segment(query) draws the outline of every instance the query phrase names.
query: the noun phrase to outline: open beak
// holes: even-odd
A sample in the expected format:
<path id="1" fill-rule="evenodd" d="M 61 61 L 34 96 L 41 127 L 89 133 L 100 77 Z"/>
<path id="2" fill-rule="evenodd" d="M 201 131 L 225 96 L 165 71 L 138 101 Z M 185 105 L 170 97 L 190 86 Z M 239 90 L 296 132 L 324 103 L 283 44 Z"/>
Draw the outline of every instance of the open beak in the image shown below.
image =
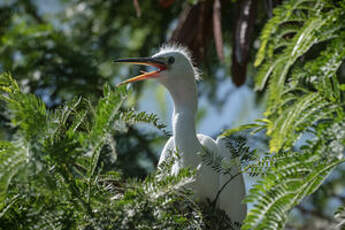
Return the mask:
<path id="1" fill-rule="evenodd" d="M 154 71 L 148 72 L 143 72 L 143 74 L 137 76 L 124 81 L 119 83 L 117 86 L 118 86 L 132 82 L 159 77 L 159 73 L 164 70 L 167 69 L 167 65 L 162 61 L 154 58 L 130 58 L 128 59 L 120 59 L 113 61 L 116 62 L 120 62 L 136 64 L 141 65 L 152 66 L 157 68 L 159 69 Z"/>

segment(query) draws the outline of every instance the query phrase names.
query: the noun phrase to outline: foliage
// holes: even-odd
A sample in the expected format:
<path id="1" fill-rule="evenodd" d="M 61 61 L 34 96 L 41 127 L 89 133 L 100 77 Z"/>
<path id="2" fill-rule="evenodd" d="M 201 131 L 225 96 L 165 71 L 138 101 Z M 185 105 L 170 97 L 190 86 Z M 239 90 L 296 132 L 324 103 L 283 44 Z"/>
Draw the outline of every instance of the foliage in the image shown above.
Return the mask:
<path id="1" fill-rule="evenodd" d="M 343 158 L 345 139 L 344 124 L 345 114 L 343 101 L 344 97 L 344 88 L 337 72 L 345 58 L 344 3 L 340 1 L 319 0 L 315 1 L 303 0 L 288 0 L 274 10 L 274 15 L 265 26 L 261 34 L 261 45 L 257 55 L 255 64 L 260 67 L 256 80 L 256 89 L 262 89 L 267 86 L 268 101 L 264 119 L 251 127 L 259 127 L 266 130 L 267 135 L 271 138 L 269 142 L 270 151 L 264 161 L 268 161 L 264 177 L 251 189 L 246 201 L 254 204 L 247 216 L 243 229 L 283 229 L 288 219 L 289 211 L 300 203 L 303 198 L 315 192 L 322 184 L 333 169 L 340 164 L 344 162 Z M 299 148 L 297 142 L 301 138 L 305 139 Z"/>
<path id="2" fill-rule="evenodd" d="M 177 28 L 181 27 L 189 9 L 194 23 L 186 23 L 188 34 L 182 37 L 191 41 L 205 57 L 204 83 L 200 82 L 201 94 L 208 94 L 214 104 L 223 105 L 231 91 L 227 92 L 223 99 L 217 98 L 218 87 L 223 84 L 228 74 L 216 59 L 216 49 L 207 49 L 209 39 L 199 43 L 192 39 L 208 34 L 198 33 L 203 21 L 208 29 L 212 23 L 206 13 L 211 11 L 213 0 L 203 1 L 188 0 L 193 6 L 182 7 L 186 0 L 169 1 L 162 7 L 164 1 L 140 1 L 141 18 L 132 17 L 135 12 L 134 1 L 107 1 L 97 0 L 55 1 L 68 6 L 52 17 L 42 14 L 33 0 L 0 2 L 0 71 L 12 71 L 21 87 L 6 73 L 0 76 L 1 101 L 5 104 L 0 108 L 0 229 L 48 229 L 53 228 L 76 229 L 135 229 L 184 229 L 217 228 L 222 229 L 233 228 L 232 223 L 221 210 L 214 210 L 212 203 L 199 206 L 188 198 L 191 192 L 180 187 L 193 180 L 193 172 L 187 169 L 181 171 L 177 178 L 168 175 L 172 162 L 165 162 L 158 171 L 143 179 L 126 179 L 130 177 L 144 178 L 157 161 L 156 148 L 162 140 L 157 134 L 144 132 L 133 126 L 136 122 L 147 122 L 169 136 L 155 114 L 137 113 L 135 109 L 122 107 L 127 94 L 125 89 L 113 89 L 109 86 L 101 87 L 106 82 L 114 83 L 119 80 L 113 76 L 128 74 L 128 70 L 111 64 L 111 58 L 147 55 L 167 39 L 181 12 Z M 325 0 L 286 0 L 274 10 L 274 15 L 262 30 L 260 47 L 254 64 L 260 67 L 254 81 L 256 89 L 266 89 L 268 99 L 265 117 L 254 124 L 247 124 L 244 128 L 254 128 L 256 132 L 264 129 L 269 137 L 269 152 L 262 154 L 247 147 L 243 138 L 231 135 L 228 145 L 235 157 L 228 162 L 207 152 L 203 160 L 220 173 L 229 174 L 233 165 L 239 166 L 251 176 L 261 177 L 249 194 L 247 202 L 253 203 L 243 229 L 283 229 L 288 219 L 289 211 L 307 196 L 322 215 L 327 199 L 334 195 L 335 186 L 327 175 L 336 170 L 341 175 L 337 183 L 344 186 L 344 170 L 336 167 L 343 162 L 344 142 L 344 81 L 342 72 L 345 52 L 344 13 L 345 1 Z M 240 16 L 233 18 L 236 4 L 221 0 L 225 59 L 230 59 L 230 47 L 234 51 L 244 36 L 231 36 L 237 22 L 243 22 Z M 256 28 L 256 34 L 266 19 L 258 9 L 258 18 L 244 28 Z M 337 215 L 340 225 L 343 221 L 343 208 L 339 208 Z M 244 127 L 225 132 L 224 135 L 236 134 Z M 140 164 L 142 158 L 151 163 L 148 167 Z M 143 84 L 137 84 L 135 92 L 139 95 Z M 245 38 L 245 47 L 250 47 L 250 39 Z M 275 0 L 273 6 L 281 3 Z M 206 2 L 211 7 L 205 9 Z M 135 98 L 129 100 L 134 105 Z M 242 3 L 250 1 L 231 1 Z"/>
<path id="3" fill-rule="evenodd" d="M 101 0 L 89 1 L 80 0 L 76 1 L 54 0 L 48 5 L 42 2 L 30 0 L 25 1 L 15 0 L 13 1 L 0 1 L 0 72 L 9 71 L 21 85 L 23 92 L 29 92 L 41 97 L 48 108 L 56 108 L 75 97 L 85 96 L 94 104 L 103 93 L 102 87 L 106 81 L 113 86 L 125 75 L 130 74 L 129 70 L 111 61 L 116 58 L 123 57 L 148 55 L 152 49 L 160 46 L 163 34 L 167 33 L 168 26 L 162 26 L 177 16 L 179 6 L 172 12 L 166 9 L 164 15 L 157 4 L 148 2 L 141 3 L 141 10 L 151 12 L 143 14 L 141 20 L 134 17 L 128 17 L 130 13 L 135 13 L 132 1 L 109 1 L 105 2 Z M 126 177 L 134 176 L 144 178 L 154 167 L 158 160 L 156 149 L 166 137 L 158 134 L 157 130 L 144 131 L 133 125 L 129 125 L 126 134 L 121 135 L 116 132 L 117 146 L 120 150 L 117 161 L 109 161 L 105 159 L 101 159 L 106 168 L 125 165 L 123 172 Z M 0 116 L 0 136 L 12 136 L 12 130 L 8 127 L 6 117 Z M 140 94 L 143 85 L 138 83 L 129 101 L 133 105 Z"/>
<path id="4" fill-rule="evenodd" d="M 181 169 L 177 175 L 170 173 L 177 156 L 162 162 L 157 170 L 143 180 L 131 179 L 124 180 L 121 169 L 105 170 L 100 155 L 109 152 L 116 159 L 116 141 L 112 138 L 114 133 L 125 131 L 127 123 L 140 122 L 151 123 L 159 128 L 163 128 L 153 114 L 136 113 L 133 109 L 121 108 L 127 94 L 124 88 L 113 89 L 105 84 L 104 95 L 94 107 L 86 98 L 77 98 L 54 110 L 49 110 L 39 98 L 31 94 L 24 94 L 8 72 L 0 75 L 0 98 L 7 110 L 7 116 L 15 133 L 10 140 L 1 140 L 0 163 L 0 229 L 53 229 L 57 228 L 72 229 L 205 229 L 212 227 L 219 229 L 235 229 L 223 210 L 217 210 L 209 204 L 198 205 L 191 198 L 192 192 L 183 186 L 194 181 L 194 171 L 190 169 Z"/>
<path id="5" fill-rule="evenodd" d="M 114 171 L 104 171 L 99 160 L 100 153 L 115 147 L 105 148 L 109 145 L 115 145 L 111 134 L 121 131 L 125 126 L 125 122 L 142 120 L 157 123 L 156 118 L 150 115 L 129 113 L 120 111 L 121 105 L 126 97 L 126 91 L 122 88 L 112 89 L 106 85 L 104 89 L 104 96 L 94 108 L 89 101 L 83 98 L 77 98 L 53 111 L 46 109 L 44 103 L 34 95 L 22 93 L 18 85 L 7 72 L 0 76 L 1 94 L 0 98 L 5 104 L 12 128 L 16 130 L 12 140 L 1 140 L 1 166 L 0 183 L 1 188 L 0 205 L 0 223 L 2 229 L 49 229 L 59 227 L 85 229 L 134 229 L 191 228 L 196 229 L 201 228 L 202 216 L 196 205 L 187 198 L 188 191 L 178 189 L 193 180 L 193 172 L 187 169 L 183 170 L 175 177 L 168 175 L 173 162 L 168 162 L 162 165 L 160 170 L 143 181 L 131 180 L 124 182 L 118 168 Z"/>

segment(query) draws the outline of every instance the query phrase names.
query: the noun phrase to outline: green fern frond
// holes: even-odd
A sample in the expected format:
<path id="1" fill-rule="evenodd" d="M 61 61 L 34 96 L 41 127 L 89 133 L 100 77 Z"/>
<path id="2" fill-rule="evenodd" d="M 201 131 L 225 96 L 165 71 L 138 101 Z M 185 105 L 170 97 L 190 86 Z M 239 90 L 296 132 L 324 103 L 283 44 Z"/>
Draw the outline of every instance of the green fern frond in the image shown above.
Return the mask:
<path id="1" fill-rule="evenodd" d="M 241 126 L 230 129 L 225 130 L 218 136 L 221 137 L 228 137 L 232 135 L 237 133 L 237 134 L 241 132 L 241 131 L 248 130 L 252 130 L 251 133 L 252 134 L 254 134 L 262 130 L 265 123 L 265 121 L 263 120 L 258 119 L 254 121 L 256 122 L 254 123 L 241 125 Z"/>
<path id="2" fill-rule="evenodd" d="M 275 104 L 279 103 L 283 91 L 287 76 L 291 67 L 299 57 L 309 50 L 313 45 L 321 41 L 321 39 L 318 39 L 315 33 L 319 29 L 327 22 L 318 16 L 314 18 L 309 18 L 305 25 L 300 29 L 299 33 L 294 36 L 292 43 L 287 47 L 281 56 L 277 58 L 278 62 L 272 72 L 270 83 L 270 87 L 269 104 Z"/>
<path id="3" fill-rule="evenodd" d="M 254 205 L 247 215 L 243 229 L 283 229 L 287 220 L 288 212 L 306 196 L 314 192 L 322 183 L 333 168 L 345 161 L 336 159 L 326 160 L 318 158 L 316 154 L 310 153 L 296 154 L 283 161 L 278 161 L 265 177 L 261 180 L 251 189 L 250 193 L 245 200 L 247 202 L 252 202 Z"/>
<path id="4" fill-rule="evenodd" d="M 342 132 L 345 115 L 343 99 L 344 93 L 342 86 L 337 78 L 337 71 L 345 59 L 344 8 L 332 1 L 324 0 L 314 1 L 290 0 L 285 2 L 274 11 L 274 16 L 266 25 L 261 36 L 261 46 L 257 55 L 255 66 L 261 65 L 256 80 L 256 89 L 263 89 L 267 84 L 268 98 L 267 108 L 265 114 L 265 122 L 261 124 L 262 128 L 267 130 L 267 135 L 271 138 L 269 144 L 271 153 L 247 166 L 245 170 L 254 176 L 258 174 L 264 176 L 250 191 L 246 202 L 253 202 L 254 206 L 247 216 L 243 229 L 283 229 L 286 222 L 289 211 L 305 197 L 311 194 L 321 185 L 332 169 L 343 162 L 345 132 Z M 308 133 L 313 134 L 299 149 L 295 144 L 299 137 Z M 281 159 L 275 157 L 282 155 L 282 150 L 287 151 Z M 292 150 L 301 151 L 293 154 Z"/>
<path id="5" fill-rule="evenodd" d="M 309 127 L 319 119 L 323 119 L 327 117 L 326 115 L 331 116 L 336 108 L 330 103 L 326 101 L 317 93 L 311 93 L 303 96 L 299 98 L 295 103 L 291 104 L 284 110 L 285 116 L 279 116 L 267 129 L 267 134 L 272 138 L 270 142 L 270 149 L 272 152 L 276 152 L 284 146 L 291 146 L 297 139 L 301 133 L 307 127 Z"/>
<path id="6" fill-rule="evenodd" d="M 152 113 L 150 114 L 143 112 L 136 113 L 132 108 L 131 110 L 123 111 L 121 114 L 121 119 L 125 122 L 129 124 L 135 124 L 141 122 L 145 123 L 149 123 L 153 124 L 156 128 L 165 132 L 167 132 L 163 129 L 166 128 L 166 125 L 160 122 L 158 117 L 157 115 Z"/>
<path id="7" fill-rule="evenodd" d="M 4 73 L 0 75 L 0 86 L 1 84 L 0 93 L 1 91 L 0 98 L 6 102 L 9 109 L 9 116 L 11 120 L 11 124 L 16 127 L 20 125 L 21 130 L 28 141 L 40 135 L 46 127 L 47 111 L 44 103 L 33 95 L 26 95 L 21 92 L 16 82 L 9 73 Z"/>
<path id="8" fill-rule="evenodd" d="M 270 144 L 271 151 L 277 151 L 284 146 L 291 146 L 298 138 L 308 125 L 318 122 L 318 120 L 326 119 L 332 116 L 335 112 L 339 114 L 342 111 L 333 103 L 338 103 L 341 96 L 339 89 L 339 85 L 334 77 L 337 70 L 344 59 L 344 33 L 340 32 L 344 26 L 340 19 L 345 15 L 342 10 L 331 5 L 326 0 L 318 1 L 313 4 L 309 1 L 288 1 L 277 9 L 277 15 L 267 25 L 276 28 L 270 32 L 264 30 L 262 36 L 272 36 L 265 38 L 267 42 L 271 39 L 274 39 L 270 43 L 269 54 L 263 54 L 268 56 L 259 71 L 256 80 L 256 89 L 262 89 L 269 79 L 269 94 L 268 107 L 264 115 L 273 120 L 267 127 L 267 134 L 272 137 Z M 299 58 L 307 53 L 311 48 L 317 44 L 325 41 L 329 42 L 325 50 L 321 52 L 318 58 L 309 60 L 303 67 L 298 60 Z M 303 88 L 306 86 L 299 87 L 303 83 L 319 91 L 317 94 L 307 96 L 309 91 Z M 301 17 L 302 21 L 302 27 L 296 32 L 296 24 L 295 17 Z M 291 38 L 283 39 L 286 41 L 284 45 L 279 44 L 280 39 L 287 35 Z M 283 17 L 287 20 L 282 24 L 275 19 Z M 289 9 L 295 12 L 294 16 L 288 15 Z M 302 90 L 299 94 L 286 92 Z M 304 13 L 308 14 L 308 18 L 304 17 Z M 328 90 L 334 87 L 334 91 Z M 280 50 L 276 54 L 275 50 Z M 302 15 L 299 11 L 304 12 Z M 287 11 L 280 11 L 283 9 Z M 297 118 L 299 121 L 295 122 Z"/>
<path id="9" fill-rule="evenodd" d="M 196 171 L 187 168 L 179 170 L 178 175 L 167 174 L 171 169 L 172 165 L 162 163 L 165 166 L 161 166 L 155 174 L 150 177 L 146 178 L 145 183 L 145 191 L 151 198 L 156 199 L 160 197 L 164 196 L 170 193 L 178 193 L 185 189 L 184 186 L 188 185 L 195 181 L 195 175 Z"/>
<path id="10" fill-rule="evenodd" d="M 2 205 L 2 203 L 6 196 L 7 189 L 11 181 L 12 177 L 16 175 L 19 171 L 23 169 L 27 160 L 27 157 L 25 149 L 18 147 L 14 146 L 11 142 L 1 141 L 0 144 L 0 208 Z"/>
<path id="11" fill-rule="evenodd" d="M 270 25 L 271 29 L 264 29 L 262 33 L 262 44 L 258 53 L 258 56 L 256 61 L 257 65 L 261 64 L 266 57 L 265 64 L 259 72 L 256 78 L 256 89 L 262 89 L 266 83 L 269 76 L 272 74 L 271 87 L 274 91 L 269 95 L 272 95 L 271 99 L 278 97 L 284 83 L 289 70 L 298 58 L 309 50 L 313 45 L 336 37 L 336 33 L 342 28 L 340 21 L 336 21 L 341 17 L 342 13 L 339 9 L 329 10 L 325 13 L 321 13 L 321 11 L 326 5 L 325 1 L 317 1 L 310 10 L 308 17 L 303 17 L 300 13 L 296 14 L 286 15 L 289 10 L 298 10 L 298 5 L 306 1 L 289 1 L 286 3 L 288 7 L 283 4 L 282 8 L 286 7 L 287 12 L 278 11 L 283 15 L 277 15 L 278 19 L 274 17 L 266 25 Z M 295 33 L 296 21 L 295 17 L 300 17 L 302 25 L 298 31 L 298 33 Z M 267 44 L 270 44 L 267 53 L 265 52 Z M 287 16 L 285 21 L 281 21 L 280 18 Z M 276 54 L 274 50 L 278 50 L 284 48 Z M 306 10 L 304 7 L 300 10 Z M 280 39 L 284 37 L 288 37 L 285 39 Z"/>
<path id="12" fill-rule="evenodd" d="M 341 103 L 341 93 L 339 88 L 339 84 L 335 76 L 336 72 L 345 58 L 345 46 L 343 38 L 345 36 L 341 36 L 337 39 L 332 40 L 326 50 L 322 52 L 318 58 L 307 63 L 304 68 L 306 70 L 303 75 L 292 75 L 295 82 L 305 79 L 309 81 L 318 92 L 309 92 L 305 89 L 296 87 L 281 93 L 282 97 L 280 104 L 276 104 L 275 107 L 271 107 L 271 114 L 285 114 L 276 118 L 274 123 L 271 123 L 267 128 L 267 134 L 272 137 L 270 144 L 271 151 L 277 151 L 284 146 L 291 146 L 305 129 L 316 123 L 320 120 L 327 119 L 332 119 L 335 113 L 339 116 L 343 113 L 338 104 Z M 297 90 L 301 91 L 300 95 L 294 94 Z M 273 110 L 277 107 L 277 111 Z M 330 56 L 333 58 L 328 58 Z M 335 90 L 330 90 L 332 88 Z"/>
<path id="13" fill-rule="evenodd" d="M 116 90 L 112 90 L 107 84 L 104 88 L 104 98 L 101 99 L 95 109 L 95 115 L 93 124 L 89 134 L 89 140 L 91 140 L 91 143 L 89 143 L 89 153 L 91 156 L 91 165 L 90 170 L 88 173 L 90 177 L 94 176 L 97 165 L 98 165 L 99 155 L 104 144 L 107 140 L 108 134 L 114 132 L 116 124 L 115 120 L 119 120 L 120 116 L 119 110 L 124 101 L 125 97 L 125 91 L 124 87 L 117 88 Z"/>
<path id="14" fill-rule="evenodd" d="M 261 176 L 265 176 L 270 170 L 278 162 L 284 161 L 288 159 L 288 154 L 283 152 L 282 153 L 276 154 L 272 156 L 270 153 L 266 153 L 262 155 L 264 156 L 258 157 L 252 161 L 248 162 L 248 164 L 244 167 L 243 171 L 247 173 L 249 174 L 247 175 L 254 177 Z"/>
<path id="15" fill-rule="evenodd" d="M 310 0 L 294 0 L 290 1 L 285 1 L 282 5 L 275 8 L 273 12 L 274 16 L 264 27 L 261 34 L 260 41 L 261 39 L 261 44 L 258 52 L 256 58 L 254 65 L 259 67 L 266 57 L 267 45 L 271 42 L 272 38 L 275 38 L 276 33 L 280 34 L 284 34 L 284 32 L 280 31 L 280 27 L 285 25 L 291 22 L 304 22 L 306 17 L 301 16 L 304 14 L 296 14 L 296 11 L 301 10 L 301 11 L 308 7 L 309 10 L 317 11 L 317 9 L 321 8 L 324 3 L 320 0 L 316 1 Z M 308 4 L 312 4 L 312 6 L 306 6 Z"/>

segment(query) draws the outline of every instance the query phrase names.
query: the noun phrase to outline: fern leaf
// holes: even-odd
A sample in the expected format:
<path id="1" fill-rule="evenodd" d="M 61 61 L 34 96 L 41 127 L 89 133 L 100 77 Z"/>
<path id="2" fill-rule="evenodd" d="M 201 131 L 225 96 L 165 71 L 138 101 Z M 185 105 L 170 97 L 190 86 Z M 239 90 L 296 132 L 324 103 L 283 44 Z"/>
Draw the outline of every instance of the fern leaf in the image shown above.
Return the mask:
<path id="1" fill-rule="evenodd" d="M 23 149 L 16 147 L 11 143 L 9 142 L 1 141 L 0 144 L 0 204 L 6 197 L 6 195 L 7 189 L 11 182 L 11 180 L 25 165 L 27 158 L 25 151 Z"/>
<path id="2" fill-rule="evenodd" d="M 307 127 L 311 125 L 319 119 L 325 118 L 327 114 L 332 115 L 332 112 L 335 112 L 335 107 L 332 106 L 332 104 L 326 101 L 317 93 L 310 93 L 298 99 L 297 102 L 289 106 L 284 110 L 285 116 L 281 116 L 276 119 L 275 122 L 270 125 L 267 130 L 267 134 L 271 136 L 272 138 L 270 142 L 270 149 L 272 152 L 276 152 L 285 145 L 289 146 L 296 141 L 298 137 L 303 130 L 303 127 Z"/>
<path id="3" fill-rule="evenodd" d="M 319 1 L 305 0 L 293 0 L 291 1 L 286 1 L 280 6 L 274 9 L 274 16 L 264 27 L 261 34 L 260 41 L 261 39 L 261 44 L 258 52 L 256 58 L 254 65 L 259 66 L 264 61 L 266 54 L 266 48 L 269 43 L 274 36 L 279 30 L 281 25 L 285 25 L 289 22 L 294 21 L 294 22 L 299 21 L 304 21 L 304 18 L 297 18 L 295 13 L 299 8 L 303 9 L 303 5 L 307 3 L 312 3 L 315 8 L 320 6 L 322 1 L 318 0 Z"/>
<path id="4" fill-rule="evenodd" d="M 245 220 L 245 223 L 242 228 L 245 229 L 283 229 L 287 219 L 288 212 L 306 196 L 314 192 L 321 184 L 333 168 L 345 161 L 334 159 L 330 161 L 326 161 L 316 157 L 315 154 L 310 153 L 301 155 L 297 155 L 290 157 L 288 164 L 286 160 L 280 163 L 278 160 L 275 166 L 254 188 L 250 190 L 250 193 L 246 199 L 246 202 L 254 202 L 254 206 L 249 212 Z"/>
<path id="5" fill-rule="evenodd" d="M 160 122 L 159 119 L 156 114 L 150 113 L 152 114 L 148 114 L 144 112 L 136 113 L 133 109 L 131 110 L 123 111 L 121 114 L 121 119 L 125 122 L 129 124 L 134 124 L 140 122 L 146 123 L 150 123 L 154 125 L 157 129 L 162 130 L 163 132 L 167 132 L 163 129 L 167 126 L 166 125 Z"/>
<path id="6" fill-rule="evenodd" d="M 99 156 L 102 147 L 107 140 L 107 134 L 114 131 L 114 125 L 115 121 L 119 119 L 120 115 L 119 110 L 125 99 L 125 94 L 124 87 L 118 88 L 114 91 L 110 89 L 110 87 L 106 85 L 104 88 L 104 92 L 105 96 L 99 102 L 95 110 L 95 117 L 93 125 L 89 135 L 91 142 L 89 146 L 89 153 L 91 156 L 91 163 L 88 174 L 90 178 L 95 175 L 95 171 L 98 164 Z"/>
<path id="7" fill-rule="evenodd" d="M 46 127 L 47 111 L 44 103 L 34 95 L 26 94 L 21 93 L 19 88 L 16 82 L 9 73 L 4 73 L 0 75 L 0 85 L 2 86 L 0 89 L 1 95 L 0 99 L 4 100 L 7 104 L 9 110 L 11 122 L 13 126 L 20 126 L 22 131 L 28 142 L 40 135 Z"/>

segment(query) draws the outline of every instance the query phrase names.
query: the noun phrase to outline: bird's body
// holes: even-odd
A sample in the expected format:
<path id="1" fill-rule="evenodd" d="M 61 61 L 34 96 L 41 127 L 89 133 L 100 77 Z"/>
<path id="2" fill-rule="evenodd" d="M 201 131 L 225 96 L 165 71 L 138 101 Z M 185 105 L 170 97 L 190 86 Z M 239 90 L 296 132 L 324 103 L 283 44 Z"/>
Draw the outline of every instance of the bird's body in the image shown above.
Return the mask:
<path id="1" fill-rule="evenodd" d="M 222 186 L 229 180 L 229 175 L 219 174 L 209 166 L 203 163 L 200 155 L 205 149 L 210 152 L 225 159 L 231 159 L 231 154 L 225 146 L 224 139 L 219 137 L 216 141 L 209 137 L 201 134 L 196 135 L 195 120 L 197 109 L 197 91 L 196 80 L 199 76 L 198 72 L 192 64 L 189 53 L 183 48 L 174 46 L 164 48 L 150 58 L 138 59 L 132 59 L 118 60 L 121 62 L 132 62 L 136 63 L 156 66 L 160 70 L 142 74 L 142 75 L 128 80 L 123 83 L 126 83 L 151 78 L 157 78 L 168 90 L 174 102 L 174 110 L 172 120 L 173 135 L 167 142 L 162 151 L 159 163 L 169 158 L 173 152 L 178 152 L 180 157 L 173 166 L 172 170 L 175 175 L 180 169 L 188 167 L 193 168 L 197 168 L 196 178 L 194 182 L 190 185 L 196 197 L 199 201 L 214 200 Z M 245 195 L 245 187 L 242 175 L 239 175 L 230 182 L 220 194 L 217 202 L 217 206 L 225 211 L 233 222 L 243 223 L 242 222 L 246 214 L 246 207 L 242 202 Z M 232 176 L 238 172 L 238 168 L 232 168 Z"/>
<path id="2" fill-rule="evenodd" d="M 204 202 L 208 199 L 210 201 L 214 201 L 218 192 L 225 183 L 230 179 L 228 175 L 219 174 L 209 166 L 202 162 L 200 154 L 191 154 L 190 159 L 186 158 L 182 153 L 181 159 L 173 164 L 172 173 L 176 175 L 180 169 L 188 167 L 193 168 L 198 168 L 195 183 L 190 185 L 190 187 L 194 193 L 194 194 L 198 201 Z M 242 202 L 245 195 L 245 184 L 242 175 L 238 175 L 228 184 L 220 194 L 216 203 L 217 207 L 225 211 L 233 223 L 242 223 L 247 211 L 246 206 Z M 226 148 L 224 138 L 217 138 L 216 141 L 210 137 L 199 133 L 197 136 L 200 145 L 199 149 L 195 149 L 195 153 L 199 153 L 205 150 L 212 151 L 225 159 L 230 159 L 230 154 Z M 164 161 L 167 160 L 176 149 L 174 137 L 171 137 L 164 147 L 160 156 L 159 164 Z M 231 175 L 237 175 L 238 169 L 233 167 Z"/>

